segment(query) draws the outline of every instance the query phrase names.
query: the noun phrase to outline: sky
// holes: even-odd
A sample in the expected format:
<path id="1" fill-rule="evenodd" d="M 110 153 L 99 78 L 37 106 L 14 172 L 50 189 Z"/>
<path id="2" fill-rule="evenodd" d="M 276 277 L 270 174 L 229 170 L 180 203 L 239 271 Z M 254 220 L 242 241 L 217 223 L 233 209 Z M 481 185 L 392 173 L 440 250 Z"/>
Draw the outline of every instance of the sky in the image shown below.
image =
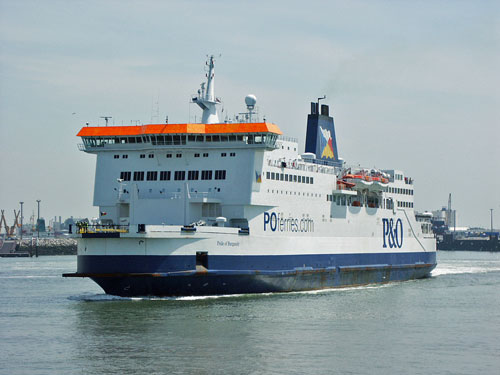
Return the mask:
<path id="1" fill-rule="evenodd" d="M 102 116 L 112 116 L 110 123 L 128 125 L 169 117 L 170 124 L 199 120 L 202 112 L 188 101 L 204 79 L 204 66 L 207 54 L 216 54 L 215 94 L 223 99 L 224 114 L 243 112 L 245 95 L 256 94 L 260 114 L 279 126 L 285 135 L 296 137 L 303 150 L 309 104 L 324 94 L 334 116 L 339 154 L 349 164 L 386 169 L 399 169 L 415 179 L 415 208 L 420 211 L 441 209 L 452 193 L 452 207 L 457 210 L 457 225 L 489 227 L 491 207 L 496 229 L 500 224 L 500 1 L 381 0 L 355 1 L 52 1 L 0 0 L 0 205 L 10 225 L 23 200 L 25 222 L 36 212 L 36 200 L 41 199 L 41 216 L 47 219 L 57 216 L 96 217 L 99 211 L 92 204 L 96 156 L 78 151 L 76 134 L 84 124 L 103 125 Z"/>

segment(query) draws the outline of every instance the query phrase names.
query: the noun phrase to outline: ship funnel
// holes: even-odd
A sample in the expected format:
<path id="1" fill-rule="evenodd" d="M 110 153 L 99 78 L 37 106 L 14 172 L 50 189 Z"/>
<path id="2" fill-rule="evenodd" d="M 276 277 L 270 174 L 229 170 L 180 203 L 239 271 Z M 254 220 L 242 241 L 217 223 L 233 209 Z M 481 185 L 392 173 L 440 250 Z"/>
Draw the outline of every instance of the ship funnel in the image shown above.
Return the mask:
<path id="1" fill-rule="evenodd" d="M 319 100 L 324 99 L 325 98 L 318 98 L 318 102 L 311 102 L 311 113 L 308 115 L 307 126 L 305 153 L 314 153 L 317 159 L 333 162 L 338 162 L 342 159 L 339 159 L 336 141 L 334 123 L 334 119 L 329 114 L 329 106 L 324 104 L 320 106 Z"/>

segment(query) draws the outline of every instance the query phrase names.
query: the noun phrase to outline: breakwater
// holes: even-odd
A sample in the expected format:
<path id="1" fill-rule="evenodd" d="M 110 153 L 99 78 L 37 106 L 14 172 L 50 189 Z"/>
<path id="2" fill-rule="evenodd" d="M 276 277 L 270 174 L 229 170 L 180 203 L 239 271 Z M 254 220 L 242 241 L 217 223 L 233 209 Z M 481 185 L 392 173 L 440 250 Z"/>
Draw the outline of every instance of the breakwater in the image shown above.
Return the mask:
<path id="1" fill-rule="evenodd" d="M 77 251 L 77 243 L 76 239 L 68 238 L 42 238 L 38 239 L 38 247 L 36 238 L 28 238 L 19 241 L 16 248 L 16 252 L 27 252 L 34 256 L 37 252 L 39 256 L 46 255 L 76 255 Z"/>

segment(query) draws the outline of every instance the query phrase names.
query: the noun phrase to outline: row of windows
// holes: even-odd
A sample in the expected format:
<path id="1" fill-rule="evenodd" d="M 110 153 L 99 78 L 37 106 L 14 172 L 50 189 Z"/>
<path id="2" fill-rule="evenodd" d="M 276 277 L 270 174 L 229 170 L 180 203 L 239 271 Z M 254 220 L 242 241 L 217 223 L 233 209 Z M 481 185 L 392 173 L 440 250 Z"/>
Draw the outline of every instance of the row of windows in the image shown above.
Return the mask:
<path id="1" fill-rule="evenodd" d="M 311 197 L 321 197 L 321 194 L 317 193 L 301 192 L 282 190 L 277 190 L 271 189 L 273 190 L 267 189 L 267 192 L 270 193 L 274 194 L 291 195 L 295 195 Z"/>
<path id="2" fill-rule="evenodd" d="M 407 189 L 397 188 L 389 187 L 387 188 L 389 193 L 403 194 L 408 195 L 413 195 L 413 190 L 411 189 Z"/>
<path id="3" fill-rule="evenodd" d="M 413 202 L 410 202 L 398 201 L 398 207 L 409 208 L 413 208 Z"/>
<path id="4" fill-rule="evenodd" d="M 278 136 L 275 134 L 268 134 L 225 135 L 151 135 L 124 137 L 83 137 L 83 141 L 86 146 L 93 147 L 102 147 L 108 144 L 125 144 L 148 143 L 155 145 L 185 145 L 186 141 L 191 142 L 243 142 L 247 144 L 268 144 L 274 146 Z"/>
<path id="5" fill-rule="evenodd" d="M 173 155 L 171 153 L 167 153 L 165 158 L 172 158 Z M 237 153 L 233 152 L 232 152 L 228 155 L 231 157 L 235 157 Z M 177 153 L 175 158 L 180 158 L 182 157 L 182 153 Z M 119 159 L 121 155 L 115 154 L 113 159 Z M 146 154 L 140 154 L 140 158 L 142 159 L 146 158 Z M 221 152 L 221 157 L 226 157 L 228 153 L 224 152 L 222 154 Z M 150 153 L 149 155 L 148 153 L 148 158 L 154 158 L 154 154 Z M 210 153 L 202 153 L 203 157 L 208 157 Z M 200 157 L 201 153 L 196 153 L 195 152 L 194 157 Z M 125 154 L 121 156 L 125 159 L 129 156 Z"/>
<path id="6" fill-rule="evenodd" d="M 250 134 L 248 135 L 191 135 L 187 136 L 187 141 L 192 142 L 244 142 L 248 144 L 262 144 L 262 143 L 274 145 L 278 135 L 270 134 Z M 186 136 L 170 136 L 168 135 L 164 136 L 158 135 L 156 136 L 145 136 L 147 142 L 151 141 L 152 145 L 182 145 L 186 144 Z"/>
<path id="7" fill-rule="evenodd" d="M 366 202 L 362 202 L 359 197 L 355 196 L 353 197 L 349 197 L 337 195 L 338 196 L 332 195 L 327 195 L 325 199 L 329 202 L 332 202 L 339 206 L 367 207 L 372 208 L 379 208 L 392 209 L 393 203 L 392 199 L 384 199 L 380 201 L 378 198 L 372 197 L 368 197 Z"/>
<path id="8" fill-rule="evenodd" d="M 363 204 L 359 201 L 357 197 L 346 197 L 330 195 L 327 195 L 327 201 L 334 202 L 338 205 L 349 206 L 363 206 Z M 375 208 L 379 207 L 380 208 L 393 209 L 393 203 L 392 199 L 383 199 L 380 206 L 378 199 L 374 198 L 368 198 L 366 205 L 368 207 Z M 400 208 L 413 208 L 413 202 L 397 201 L 397 206 Z"/>
<path id="9" fill-rule="evenodd" d="M 269 172 L 266 172 L 266 178 L 272 180 L 284 181 L 289 182 L 296 182 L 300 183 L 313 184 L 313 177 L 306 176 L 302 176 L 286 174 L 271 172 L 267 171 Z"/>
<path id="10" fill-rule="evenodd" d="M 133 181 L 144 181 L 145 175 L 147 181 L 158 181 L 158 171 L 146 171 L 146 175 L 144 171 L 134 171 L 132 175 L 132 172 L 128 171 L 121 171 L 120 174 L 120 178 L 124 181 L 131 181 L 132 176 L 133 178 Z M 226 170 L 215 170 L 214 175 L 212 170 L 202 170 L 201 173 L 201 180 L 212 180 L 212 176 L 215 175 L 215 180 L 226 180 Z M 189 170 L 187 176 L 189 180 L 199 180 L 200 174 L 198 170 Z M 186 171 L 174 171 L 174 180 L 181 181 L 186 179 Z M 160 171 L 159 173 L 160 181 L 167 181 L 171 179 L 171 171 Z"/>

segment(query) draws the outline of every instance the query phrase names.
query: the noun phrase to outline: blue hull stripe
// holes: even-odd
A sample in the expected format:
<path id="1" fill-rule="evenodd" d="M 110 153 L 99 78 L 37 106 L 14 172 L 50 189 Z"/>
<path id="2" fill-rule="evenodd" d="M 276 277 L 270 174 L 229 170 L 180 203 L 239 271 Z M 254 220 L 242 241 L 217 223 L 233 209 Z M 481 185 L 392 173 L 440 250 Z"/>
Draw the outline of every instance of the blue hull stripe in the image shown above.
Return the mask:
<path id="1" fill-rule="evenodd" d="M 208 255 L 208 270 L 221 272 L 230 271 L 237 273 L 244 271 L 274 272 L 279 271 L 294 271 L 304 269 L 334 269 L 338 267 L 361 267 L 392 266 L 420 264 L 436 264 L 436 252 L 416 252 L 414 253 L 334 254 L 318 255 L 297 255 L 243 256 L 214 256 Z M 151 255 L 143 256 L 79 255 L 77 273 L 84 273 L 167 273 L 189 271 L 194 271 L 196 267 L 196 256 L 157 256 Z"/>
<path id="2" fill-rule="evenodd" d="M 208 271 L 196 272 L 196 256 L 78 256 L 78 273 L 63 275 L 70 277 L 90 277 L 103 288 L 106 293 L 125 297 L 140 296 L 179 296 L 259 293 L 299 291 L 408 280 L 427 277 L 436 264 L 436 252 L 420 253 L 378 254 L 307 255 L 279 256 L 208 256 Z"/>

